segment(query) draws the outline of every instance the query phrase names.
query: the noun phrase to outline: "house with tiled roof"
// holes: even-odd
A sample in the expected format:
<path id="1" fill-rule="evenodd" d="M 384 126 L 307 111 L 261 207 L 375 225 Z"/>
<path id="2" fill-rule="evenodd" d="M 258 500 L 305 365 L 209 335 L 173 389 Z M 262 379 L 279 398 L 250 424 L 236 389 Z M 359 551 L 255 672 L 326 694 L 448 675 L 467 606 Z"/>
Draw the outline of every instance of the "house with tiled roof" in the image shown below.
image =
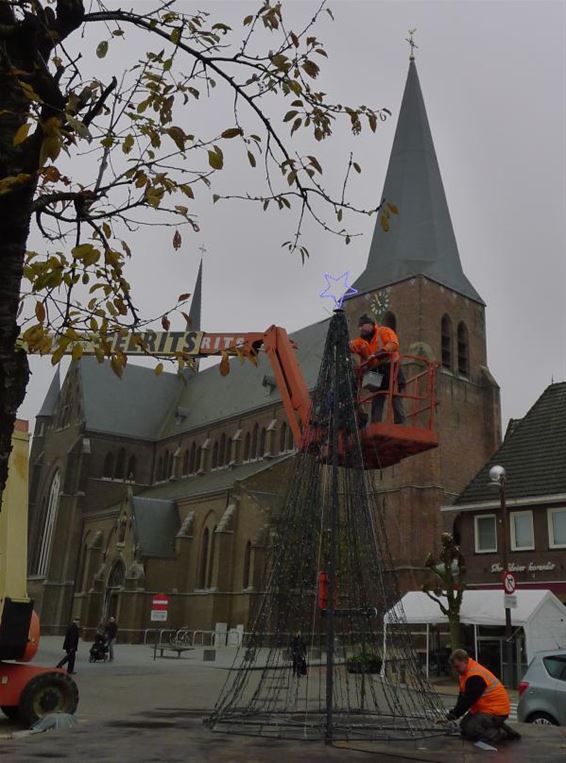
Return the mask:
<path id="1" fill-rule="evenodd" d="M 504 524 L 502 514 L 500 489 L 490 480 L 489 473 L 493 466 L 502 466 L 505 470 L 505 487 L 504 500 L 508 517 L 509 534 L 506 539 L 509 552 L 508 570 L 514 574 L 519 589 L 549 588 L 566 604 L 566 382 L 550 384 L 522 419 L 510 422 L 504 441 L 452 503 L 442 508 L 443 515 L 451 518 L 466 561 L 468 586 L 479 588 L 501 587 L 503 535 Z"/>
<path id="2" fill-rule="evenodd" d="M 36 422 L 31 458 L 29 564 L 29 590 L 41 615 L 43 632 L 60 632 L 74 613 L 89 630 L 110 614 L 118 618 L 122 638 L 138 639 L 151 626 L 151 602 L 156 593 L 169 596 L 166 627 L 214 630 L 220 622 L 227 628 L 247 627 L 263 585 L 263 570 L 294 460 L 294 444 L 267 357 L 260 356 L 258 367 L 233 361 L 229 375 L 221 377 L 216 366 L 183 376 L 165 372 L 158 376 L 130 360 L 120 380 L 104 365 L 87 358 L 72 363 L 62 383 L 56 375 Z M 485 304 L 463 271 L 415 62 L 411 59 L 383 190 L 375 201 L 386 198 L 399 207 L 387 233 L 376 224 L 366 266 L 355 282 L 359 293 L 344 306 L 352 335 L 357 330 L 358 315 L 371 311 L 380 322 L 397 330 L 403 353 L 424 355 L 439 362 L 436 418 L 441 446 L 369 476 L 383 503 L 391 556 L 403 591 L 421 586 L 427 553 L 435 548 L 444 527 L 440 507 L 456 497 L 501 441 L 499 389 L 487 366 Z M 315 385 L 328 324 L 322 320 L 292 334 L 308 389 Z M 191 330 L 206 329 L 200 318 L 207 311 L 200 268 L 190 312 Z M 269 316 L 258 316 L 257 330 L 263 330 L 273 322 Z M 226 316 L 226 330 L 232 330 L 238 316 Z"/>

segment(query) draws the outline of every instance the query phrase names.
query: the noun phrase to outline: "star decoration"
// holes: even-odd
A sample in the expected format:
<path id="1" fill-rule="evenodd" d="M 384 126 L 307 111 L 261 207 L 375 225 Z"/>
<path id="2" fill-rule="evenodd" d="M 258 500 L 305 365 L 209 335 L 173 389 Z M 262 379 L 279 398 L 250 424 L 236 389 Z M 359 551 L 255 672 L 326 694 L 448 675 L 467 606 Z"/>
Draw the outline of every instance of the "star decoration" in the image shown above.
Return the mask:
<path id="1" fill-rule="evenodd" d="M 340 309 L 345 298 L 357 294 L 358 290 L 349 285 L 350 272 L 346 270 L 342 275 L 335 277 L 327 273 L 323 274 L 327 284 L 325 289 L 320 292 L 320 298 L 326 298 L 333 299 L 335 304 L 335 309 Z"/>

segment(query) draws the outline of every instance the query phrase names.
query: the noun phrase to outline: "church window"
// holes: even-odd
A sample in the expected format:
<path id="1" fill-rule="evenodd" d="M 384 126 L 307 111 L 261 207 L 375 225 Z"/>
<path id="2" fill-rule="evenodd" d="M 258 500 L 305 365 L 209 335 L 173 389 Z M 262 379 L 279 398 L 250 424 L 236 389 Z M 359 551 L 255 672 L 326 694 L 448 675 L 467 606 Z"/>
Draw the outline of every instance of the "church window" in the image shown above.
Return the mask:
<path id="1" fill-rule="evenodd" d="M 122 447 L 119 451 L 117 456 L 114 475 L 115 479 L 124 479 L 125 475 L 124 476 L 125 462 L 125 451 Z"/>
<path id="2" fill-rule="evenodd" d="M 201 467 L 202 456 L 203 450 L 202 446 L 199 446 L 196 452 L 195 471 L 198 472 L 200 471 Z"/>
<path id="3" fill-rule="evenodd" d="M 224 433 L 221 436 L 219 445 L 218 462 L 219 467 L 225 466 L 226 454 L 226 437 Z"/>
<path id="4" fill-rule="evenodd" d="M 196 457 L 196 446 L 194 441 L 191 446 L 189 460 L 189 473 L 192 474 L 197 470 Z"/>
<path id="5" fill-rule="evenodd" d="M 250 456 L 253 460 L 253 458 L 257 458 L 258 440 L 258 436 L 259 428 L 257 423 L 253 426 L 251 445 L 251 451 Z"/>
<path id="6" fill-rule="evenodd" d="M 251 556 L 251 543 L 252 542 L 248 541 L 245 548 L 244 560 L 243 577 L 243 589 L 247 589 L 250 585 L 250 578 Z"/>
<path id="7" fill-rule="evenodd" d="M 264 426 L 261 430 L 258 445 L 258 449 L 256 453 L 256 458 L 260 459 L 264 457 L 266 445 L 266 429 Z"/>
<path id="8" fill-rule="evenodd" d="M 441 320 L 441 360 L 443 368 L 452 369 L 452 324 L 448 315 L 444 315 Z"/>
<path id="9" fill-rule="evenodd" d="M 182 467 L 182 475 L 185 476 L 189 473 L 189 449 L 187 448 L 184 452 L 183 456 Z"/>
<path id="10" fill-rule="evenodd" d="M 46 576 L 53 539 L 58 506 L 61 482 L 61 474 L 59 470 L 55 472 L 51 482 L 44 525 L 42 534 L 40 551 L 36 573 L 41 576 Z"/>
<path id="11" fill-rule="evenodd" d="M 286 449 L 287 427 L 286 422 L 283 422 L 280 429 L 279 452 L 283 453 Z"/>
<path id="12" fill-rule="evenodd" d="M 388 310 L 383 317 L 382 325 L 387 327 L 395 331 L 397 330 L 397 326 L 396 317 L 394 313 Z"/>
<path id="13" fill-rule="evenodd" d="M 219 448 L 218 442 L 216 440 L 213 445 L 212 452 L 212 457 L 211 468 L 213 469 L 217 468 L 218 464 Z"/>
<path id="14" fill-rule="evenodd" d="M 290 427 L 288 427 L 287 430 L 287 448 L 285 448 L 289 451 L 294 450 L 295 445 L 294 444 L 294 440 L 293 433 Z"/>
<path id="15" fill-rule="evenodd" d="M 162 477 L 163 471 L 163 456 L 160 456 L 158 460 L 156 469 L 155 480 L 157 482 L 161 481 L 164 478 Z"/>
<path id="16" fill-rule="evenodd" d="M 246 432 L 245 439 L 244 437 L 244 442 L 243 461 L 245 462 L 250 460 L 251 440 L 250 432 Z"/>
<path id="17" fill-rule="evenodd" d="M 161 478 L 163 481 L 168 480 L 171 472 L 171 455 L 168 449 L 167 451 L 166 449 L 163 461 L 163 472 Z"/>
<path id="18" fill-rule="evenodd" d="M 461 321 L 458 326 L 457 338 L 458 342 L 458 372 L 463 375 L 469 375 L 469 352 L 468 331 L 466 325 Z"/>
<path id="19" fill-rule="evenodd" d="M 131 455 L 128 461 L 127 474 L 126 476 L 129 481 L 135 481 L 136 469 L 136 457 L 133 455 Z"/>
<path id="20" fill-rule="evenodd" d="M 209 542 L 209 529 L 206 527 L 203 532 L 201 543 L 201 547 L 199 571 L 198 587 L 202 589 L 206 584 L 206 578 L 208 558 Z"/>
<path id="21" fill-rule="evenodd" d="M 112 478 L 114 473 L 114 458 L 112 452 L 108 452 L 105 457 L 104 461 L 103 470 L 103 476 L 107 478 Z"/>
<path id="22" fill-rule="evenodd" d="M 215 559 L 216 544 L 215 540 L 216 530 L 216 525 L 212 531 L 212 537 L 210 543 L 210 550 L 208 566 L 207 584 L 207 588 L 211 588 L 213 584 L 214 567 Z"/>

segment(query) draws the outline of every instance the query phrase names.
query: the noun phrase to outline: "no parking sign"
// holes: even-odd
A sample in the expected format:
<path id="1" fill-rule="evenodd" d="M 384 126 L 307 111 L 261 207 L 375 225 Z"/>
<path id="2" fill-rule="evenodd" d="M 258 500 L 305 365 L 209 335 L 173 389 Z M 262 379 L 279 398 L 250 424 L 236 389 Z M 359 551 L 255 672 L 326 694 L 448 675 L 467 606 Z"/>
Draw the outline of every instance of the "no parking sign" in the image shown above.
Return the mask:
<path id="1" fill-rule="evenodd" d="M 511 595 L 515 593 L 516 589 L 516 583 L 515 576 L 507 570 L 503 572 L 502 581 L 505 595 Z"/>

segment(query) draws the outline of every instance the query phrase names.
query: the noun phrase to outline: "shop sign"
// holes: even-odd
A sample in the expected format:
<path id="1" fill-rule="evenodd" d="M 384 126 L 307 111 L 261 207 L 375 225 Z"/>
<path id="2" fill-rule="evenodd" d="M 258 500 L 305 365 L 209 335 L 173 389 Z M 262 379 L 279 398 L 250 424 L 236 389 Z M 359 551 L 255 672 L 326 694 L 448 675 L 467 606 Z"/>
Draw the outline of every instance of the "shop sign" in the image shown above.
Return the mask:
<path id="1" fill-rule="evenodd" d="M 548 562 L 540 563 L 530 562 L 527 564 L 519 564 L 511 562 L 508 566 L 508 571 L 512 573 L 519 572 L 550 572 L 555 570 L 557 565 L 553 562 Z M 490 566 L 490 572 L 495 574 L 502 573 L 504 569 L 501 563 L 495 563 Z"/>

